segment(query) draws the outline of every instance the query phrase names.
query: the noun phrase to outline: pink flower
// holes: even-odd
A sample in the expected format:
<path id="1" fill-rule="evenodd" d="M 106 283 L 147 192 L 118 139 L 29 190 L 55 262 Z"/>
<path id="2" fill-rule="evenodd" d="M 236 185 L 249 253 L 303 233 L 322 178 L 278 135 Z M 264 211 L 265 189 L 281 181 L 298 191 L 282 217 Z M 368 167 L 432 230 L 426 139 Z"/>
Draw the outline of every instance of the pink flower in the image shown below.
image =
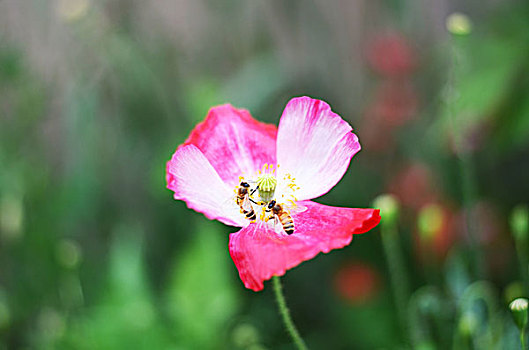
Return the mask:
<path id="1" fill-rule="evenodd" d="M 216 219 L 228 225 L 242 227 L 238 232 L 230 234 L 229 251 L 245 286 L 255 291 L 263 290 L 263 282 L 275 275 L 281 276 L 289 269 L 324 252 L 343 247 L 351 243 L 352 235 L 367 232 L 380 222 L 379 210 L 343 208 L 322 205 L 309 200 L 327 193 L 339 181 L 347 169 L 351 158 L 360 150 L 360 144 L 348 123 L 332 112 L 329 105 L 324 102 L 306 97 L 293 98 L 285 108 L 278 127 L 254 120 L 247 111 L 224 105 L 212 108 L 203 122 L 197 125 L 183 145 L 179 146 L 166 167 L 167 187 L 173 191 L 175 199 L 184 200 L 190 208 L 202 213 L 210 219 Z M 294 232 L 289 235 L 284 231 L 278 216 L 273 214 L 268 205 L 273 198 L 290 216 L 294 224 Z M 236 197 L 241 181 L 249 183 L 252 202 L 246 199 L 242 208 L 247 212 L 253 210 L 257 216 L 255 220 L 250 221 L 237 203 Z"/>

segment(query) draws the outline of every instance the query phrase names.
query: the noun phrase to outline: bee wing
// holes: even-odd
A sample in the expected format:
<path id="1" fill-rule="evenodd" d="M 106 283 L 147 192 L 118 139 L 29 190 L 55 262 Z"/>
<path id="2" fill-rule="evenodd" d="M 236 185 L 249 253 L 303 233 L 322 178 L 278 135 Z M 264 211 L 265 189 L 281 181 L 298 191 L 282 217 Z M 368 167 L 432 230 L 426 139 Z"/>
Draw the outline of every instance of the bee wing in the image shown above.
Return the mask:
<path id="1" fill-rule="evenodd" d="M 240 210 L 240 208 L 236 200 L 237 200 L 236 195 L 233 195 L 226 199 L 221 205 L 222 210 L 228 211 L 231 210 Z"/>
<path id="2" fill-rule="evenodd" d="M 276 233 L 282 233 L 283 231 L 283 226 L 279 219 L 277 215 L 274 215 L 274 229 Z"/>
<path id="3" fill-rule="evenodd" d="M 272 216 L 267 216 L 266 223 L 269 227 L 269 228 L 273 228 L 276 233 L 280 233 L 282 229 L 282 225 L 277 215 L 273 215 L 273 219 Z"/>
<path id="4" fill-rule="evenodd" d="M 289 214 L 296 214 L 301 213 L 307 210 L 308 208 L 300 204 L 290 201 L 284 205 L 284 207 L 287 211 L 288 209 Z"/>

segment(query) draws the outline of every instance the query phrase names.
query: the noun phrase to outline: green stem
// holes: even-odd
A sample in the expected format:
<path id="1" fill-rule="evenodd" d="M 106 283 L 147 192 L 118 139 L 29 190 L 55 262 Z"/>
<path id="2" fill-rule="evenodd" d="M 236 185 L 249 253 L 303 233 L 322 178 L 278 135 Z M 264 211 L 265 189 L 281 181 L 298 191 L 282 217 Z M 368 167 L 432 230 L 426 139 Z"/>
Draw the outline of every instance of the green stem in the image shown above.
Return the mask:
<path id="1" fill-rule="evenodd" d="M 406 316 L 407 304 L 409 297 L 409 284 L 407 276 L 405 272 L 403 258 L 401 250 L 399 246 L 397 231 L 395 225 L 383 225 L 381 227 L 381 232 L 383 247 L 387 260 L 390 277 L 399 319 L 403 332 L 407 335 L 407 326 Z"/>
<path id="2" fill-rule="evenodd" d="M 484 274 L 481 254 L 479 248 L 474 225 L 471 217 L 472 213 L 472 207 L 477 196 L 476 177 L 472 162 L 472 156 L 470 152 L 464 145 L 464 134 L 457 126 L 457 115 L 456 101 L 459 97 L 459 83 L 458 79 L 459 73 L 459 61 L 462 53 L 459 49 L 457 37 L 452 36 L 451 45 L 451 63 L 447 85 L 448 97 L 447 101 L 451 127 L 455 148 L 458 158 L 460 178 L 462 182 L 461 188 L 465 213 L 465 226 L 470 244 L 470 251 L 472 258 L 475 272 L 480 279 Z"/>
<path id="3" fill-rule="evenodd" d="M 520 272 L 522 279 L 524 291 L 524 295 L 529 295 L 529 278 L 528 273 L 529 273 L 528 269 L 529 263 L 526 249 L 527 245 L 527 241 L 523 238 L 517 237 L 515 239 L 515 244 L 517 251 L 519 266 Z"/>
<path id="4" fill-rule="evenodd" d="M 525 329 L 522 329 L 520 332 L 520 339 L 522 350 L 525 350 L 526 348 L 525 333 Z"/>
<path id="5" fill-rule="evenodd" d="M 442 313 L 446 307 L 443 303 L 441 293 L 435 287 L 429 286 L 424 286 L 414 292 L 410 298 L 408 305 L 408 314 L 410 338 L 412 349 L 418 349 L 422 347 L 434 348 L 434 342 L 432 338 L 433 330 L 433 326 L 443 327 L 443 325 L 441 321 L 443 317 Z M 446 343 L 440 348 L 448 348 Z M 431 324 L 430 319 L 436 324 Z"/>
<path id="6" fill-rule="evenodd" d="M 308 349 L 300 335 L 292 319 L 283 294 L 279 275 L 272 278 L 273 282 L 273 286 L 276 299 L 280 313 L 283 319 L 284 324 L 287 330 L 290 335 L 296 346 L 300 350 L 306 350 Z"/>

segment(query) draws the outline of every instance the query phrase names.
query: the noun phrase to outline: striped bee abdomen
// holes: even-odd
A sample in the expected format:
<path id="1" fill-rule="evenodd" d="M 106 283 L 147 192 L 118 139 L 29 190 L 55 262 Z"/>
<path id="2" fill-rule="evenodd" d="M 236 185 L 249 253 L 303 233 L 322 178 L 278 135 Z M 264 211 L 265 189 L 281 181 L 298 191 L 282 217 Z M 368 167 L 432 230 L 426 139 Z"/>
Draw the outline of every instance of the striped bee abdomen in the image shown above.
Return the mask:
<path id="1" fill-rule="evenodd" d="M 288 234 L 290 235 L 290 234 L 294 233 L 294 223 L 291 216 L 288 214 L 283 212 L 281 216 L 280 215 L 280 220 L 283 226 L 284 231 Z"/>
<path id="2" fill-rule="evenodd" d="M 256 215 L 254 210 L 252 208 L 250 211 L 244 210 L 244 215 L 245 213 L 246 218 L 253 221 L 254 220 L 256 220 Z"/>

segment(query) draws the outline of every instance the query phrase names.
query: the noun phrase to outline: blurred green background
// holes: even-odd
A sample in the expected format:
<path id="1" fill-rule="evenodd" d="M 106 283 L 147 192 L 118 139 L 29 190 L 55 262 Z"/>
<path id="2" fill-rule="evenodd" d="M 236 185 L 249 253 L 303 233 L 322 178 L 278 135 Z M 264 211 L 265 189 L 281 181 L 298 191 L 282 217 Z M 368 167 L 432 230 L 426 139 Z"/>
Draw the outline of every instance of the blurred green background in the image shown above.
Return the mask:
<path id="1" fill-rule="evenodd" d="M 324 349 L 519 349 L 518 331 L 509 316 L 507 305 L 515 297 L 528 295 L 527 237 L 522 206 L 520 227 L 509 224 L 513 207 L 529 202 L 529 7 L 526 1 L 409 1 L 399 0 L 359 1 L 68 0 L 0 0 L 0 337 L 3 349 L 293 349 L 279 317 L 269 282 L 259 294 L 245 289 L 227 251 L 228 234 L 237 230 L 211 221 L 176 201 L 165 187 L 165 163 L 211 106 L 227 102 L 250 111 L 256 119 L 276 124 L 289 98 L 304 95 L 323 99 L 354 127 L 363 147 L 339 185 L 317 202 L 338 206 L 369 207 L 379 194 L 393 193 L 401 205 L 397 226 L 387 222 L 354 240 L 349 247 L 313 259 L 288 272 L 283 279 L 286 298 L 298 327 L 310 348 Z M 468 14 L 472 25 L 467 31 L 464 23 L 451 23 L 465 33 L 451 35 L 444 24 L 453 11 Z M 402 257 L 400 276 L 388 251 Z M 403 291 L 400 305 L 394 294 Z"/>

